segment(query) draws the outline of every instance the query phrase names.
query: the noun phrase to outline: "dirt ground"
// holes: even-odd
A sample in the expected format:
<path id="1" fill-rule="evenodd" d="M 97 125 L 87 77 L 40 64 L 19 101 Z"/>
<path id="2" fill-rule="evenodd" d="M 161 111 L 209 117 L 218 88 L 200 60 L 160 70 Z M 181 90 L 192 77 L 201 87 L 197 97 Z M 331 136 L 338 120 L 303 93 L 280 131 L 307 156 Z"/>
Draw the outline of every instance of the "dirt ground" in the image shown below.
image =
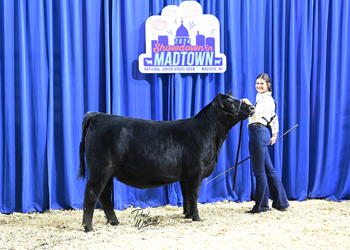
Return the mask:
<path id="1" fill-rule="evenodd" d="M 41 213 L 16 213 L 8 215 L 0 214 L 0 249 L 107 249 L 111 248 L 130 249 L 268 249 L 350 249 L 350 201 L 336 202 L 325 200 L 307 200 L 302 202 L 290 201 L 291 206 L 288 211 L 282 212 L 273 209 L 268 212 L 257 214 L 246 214 L 245 211 L 250 210 L 254 203 L 250 202 L 237 203 L 228 201 L 209 204 L 198 204 L 201 222 L 194 222 L 184 218 L 181 207 L 170 206 L 142 209 L 136 217 L 137 211 L 133 212 L 136 208 L 131 207 L 123 211 L 115 210 L 121 225 L 115 226 L 107 225 L 103 211 L 99 209 L 95 210 L 93 223 L 94 231 L 90 233 L 85 233 L 81 224 L 82 218 L 82 210 L 52 210 Z"/>

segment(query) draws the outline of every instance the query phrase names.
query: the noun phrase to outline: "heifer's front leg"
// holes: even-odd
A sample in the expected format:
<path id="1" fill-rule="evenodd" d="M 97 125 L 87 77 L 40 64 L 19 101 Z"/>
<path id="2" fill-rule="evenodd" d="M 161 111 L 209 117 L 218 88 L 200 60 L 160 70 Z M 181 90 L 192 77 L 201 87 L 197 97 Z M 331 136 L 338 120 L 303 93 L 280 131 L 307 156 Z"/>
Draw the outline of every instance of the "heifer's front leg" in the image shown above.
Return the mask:
<path id="1" fill-rule="evenodd" d="M 111 196 L 113 185 L 113 175 L 108 181 L 105 188 L 100 197 L 100 202 L 107 218 L 107 223 L 116 226 L 120 223 L 119 222 L 115 214 L 114 209 L 114 205 L 113 205 L 111 200 Z"/>
<path id="2" fill-rule="evenodd" d="M 187 183 L 188 193 L 189 197 L 190 213 L 190 217 L 192 217 L 192 220 L 195 221 L 199 221 L 201 220 L 199 216 L 198 211 L 197 203 L 201 185 L 202 181 L 202 178 L 195 177 L 197 178 L 195 179 L 189 180 Z"/>
<path id="3" fill-rule="evenodd" d="M 186 181 L 180 181 L 180 183 L 183 199 L 183 214 L 185 214 L 185 218 L 190 218 L 190 214 L 189 207 L 190 207 L 189 202 L 189 198 L 187 185 Z"/>
<path id="4" fill-rule="evenodd" d="M 94 210 L 97 202 L 101 194 L 105 187 L 108 180 L 109 180 L 110 176 L 103 176 L 99 174 L 93 173 L 91 173 L 88 181 L 86 187 L 84 196 L 83 213 L 83 223 L 82 223 L 85 229 L 85 232 L 89 232 L 93 230 L 92 226 L 92 222 Z"/>

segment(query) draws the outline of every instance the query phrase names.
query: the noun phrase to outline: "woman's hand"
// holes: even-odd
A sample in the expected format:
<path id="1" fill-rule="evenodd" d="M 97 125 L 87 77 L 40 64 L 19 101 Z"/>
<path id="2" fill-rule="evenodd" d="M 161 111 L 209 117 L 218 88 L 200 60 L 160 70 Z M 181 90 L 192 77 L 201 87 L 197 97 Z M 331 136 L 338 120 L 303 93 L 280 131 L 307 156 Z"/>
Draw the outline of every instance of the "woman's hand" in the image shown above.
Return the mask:
<path id="1" fill-rule="evenodd" d="M 253 105 L 251 103 L 247 98 L 243 98 L 242 101 L 243 102 L 249 105 Z"/>
<path id="2" fill-rule="evenodd" d="M 275 136 L 271 137 L 270 141 L 270 145 L 272 145 L 276 143 L 277 138 L 278 137 Z"/>

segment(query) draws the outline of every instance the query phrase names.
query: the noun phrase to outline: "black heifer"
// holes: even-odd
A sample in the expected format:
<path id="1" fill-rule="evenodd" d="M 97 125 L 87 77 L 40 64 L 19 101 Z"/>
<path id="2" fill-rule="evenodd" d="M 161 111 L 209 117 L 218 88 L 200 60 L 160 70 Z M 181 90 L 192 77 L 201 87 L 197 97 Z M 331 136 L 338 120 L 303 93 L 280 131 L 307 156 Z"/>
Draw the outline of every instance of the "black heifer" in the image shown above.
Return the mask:
<path id="1" fill-rule="evenodd" d="M 85 177 L 84 151 L 86 155 L 86 162 L 90 172 L 90 176 L 86 186 L 84 200 L 83 223 L 86 232 L 91 231 L 94 208 L 99 199 L 108 221 L 111 225 L 118 225 L 119 222 L 114 212 L 111 200 L 111 191 L 113 183 L 113 177 L 125 184 L 139 189 L 153 188 L 180 181 L 184 202 L 183 210 L 186 218 L 190 218 L 194 221 L 200 221 L 197 206 L 197 202 L 202 180 L 212 174 L 216 165 L 221 147 L 231 128 L 241 120 L 245 119 L 254 113 L 254 107 L 241 102 L 232 96 L 232 91 L 226 95 L 218 94 L 211 103 L 201 110 L 198 114 L 191 118 L 173 121 L 154 121 L 131 118 L 95 112 L 87 112 L 84 118 L 82 128 L 82 138 L 80 146 L 80 169 L 78 177 Z"/>

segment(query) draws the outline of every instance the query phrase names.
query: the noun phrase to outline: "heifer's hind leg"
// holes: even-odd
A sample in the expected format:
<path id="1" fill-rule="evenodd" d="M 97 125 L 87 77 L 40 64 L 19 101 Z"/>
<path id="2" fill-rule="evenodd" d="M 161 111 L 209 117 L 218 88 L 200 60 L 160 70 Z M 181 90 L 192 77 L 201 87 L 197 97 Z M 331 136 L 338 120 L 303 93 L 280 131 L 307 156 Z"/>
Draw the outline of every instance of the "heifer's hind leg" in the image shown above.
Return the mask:
<path id="1" fill-rule="evenodd" d="M 189 206 L 190 208 L 189 202 L 189 198 L 187 185 L 186 181 L 180 181 L 180 183 L 183 199 L 183 214 L 185 214 L 185 218 L 190 218 L 190 213 Z"/>
<path id="2" fill-rule="evenodd" d="M 110 175 L 99 173 L 91 173 L 85 189 L 84 202 L 83 209 L 83 225 L 85 229 L 85 233 L 93 230 L 92 226 L 92 222 L 94 210 L 97 202 L 101 194 L 105 187 L 107 182 L 110 178 Z"/>
<path id="3" fill-rule="evenodd" d="M 117 226 L 119 223 L 114 211 L 114 205 L 113 205 L 111 200 L 111 196 L 113 185 L 113 175 L 108 181 L 100 197 L 100 202 L 107 218 L 107 223 Z"/>

